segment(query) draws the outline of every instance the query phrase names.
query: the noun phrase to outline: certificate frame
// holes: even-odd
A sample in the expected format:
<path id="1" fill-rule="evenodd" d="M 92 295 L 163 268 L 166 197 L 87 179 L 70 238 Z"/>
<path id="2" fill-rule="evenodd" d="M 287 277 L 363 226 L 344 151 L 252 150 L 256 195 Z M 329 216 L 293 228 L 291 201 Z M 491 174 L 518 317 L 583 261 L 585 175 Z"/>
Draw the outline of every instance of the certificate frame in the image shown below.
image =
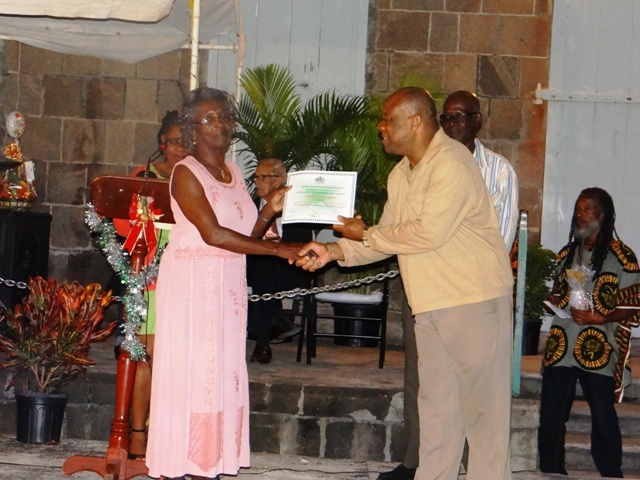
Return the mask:
<path id="1" fill-rule="evenodd" d="M 291 172 L 287 174 L 287 184 L 292 187 L 285 195 L 282 219 L 282 224 L 295 223 L 306 223 L 335 224 L 339 223 L 338 215 L 350 218 L 354 216 L 355 193 L 357 181 L 357 172 L 307 170 L 303 171 Z"/>

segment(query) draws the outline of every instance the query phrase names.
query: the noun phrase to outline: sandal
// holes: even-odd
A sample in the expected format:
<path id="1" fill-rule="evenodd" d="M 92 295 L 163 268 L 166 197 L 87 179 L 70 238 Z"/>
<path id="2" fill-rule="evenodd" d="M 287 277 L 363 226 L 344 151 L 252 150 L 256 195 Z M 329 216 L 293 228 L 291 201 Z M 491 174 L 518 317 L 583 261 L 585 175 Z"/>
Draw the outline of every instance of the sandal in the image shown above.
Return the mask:
<path id="1" fill-rule="evenodd" d="M 129 460 L 133 460 L 144 461 L 146 456 L 146 451 L 141 453 L 136 453 L 131 451 L 127 453 L 127 457 Z M 146 429 L 137 429 L 131 428 L 131 434 L 141 433 L 146 435 L 147 431 Z M 146 438 L 145 436 L 145 440 L 146 442 Z"/>

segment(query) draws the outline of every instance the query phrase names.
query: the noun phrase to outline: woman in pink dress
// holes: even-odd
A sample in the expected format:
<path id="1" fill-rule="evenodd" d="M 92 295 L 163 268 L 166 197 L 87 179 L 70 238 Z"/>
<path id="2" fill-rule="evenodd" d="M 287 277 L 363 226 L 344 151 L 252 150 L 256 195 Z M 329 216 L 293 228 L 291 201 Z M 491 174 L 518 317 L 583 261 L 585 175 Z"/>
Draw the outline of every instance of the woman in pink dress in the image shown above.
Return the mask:
<path id="1" fill-rule="evenodd" d="M 271 218 L 281 208 L 285 189 L 277 191 L 259 213 L 247 192 L 239 167 L 224 160 L 232 139 L 235 121 L 235 106 L 226 92 L 205 87 L 190 92 L 183 109 L 183 139 L 192 153 L 174 167 L 170 182 L 171 205 L 175 220 L 160 266 L 157 284 L 157 316 L 149 433 L 146 461 L 151 477 L 180 478 L 188 474 L 193 479 L 218 478 L 218 474 L 237 475 L 239 468 L 249 466 L 249 399 L 245 352 L 247 295 L 245 272 L 245 254 L 263 254 L 295 259 L 301 245 L 270 242 L 259 239 Z"/>

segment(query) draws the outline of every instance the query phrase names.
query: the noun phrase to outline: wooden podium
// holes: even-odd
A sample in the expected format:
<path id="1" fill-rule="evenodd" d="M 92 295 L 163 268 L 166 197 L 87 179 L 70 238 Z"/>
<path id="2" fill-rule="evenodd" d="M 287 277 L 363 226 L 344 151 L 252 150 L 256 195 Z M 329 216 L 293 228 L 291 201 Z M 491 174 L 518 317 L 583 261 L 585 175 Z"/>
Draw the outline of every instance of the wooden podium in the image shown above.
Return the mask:
<path id="1" fill-rule="evenodd" d="M 63 464 L 63 473 L 68 476 L 81 471 L 90 471 L 96 473 L 106 480 L 126 480 L 136 477 L 149 475 L 145 462 L 138 460 L 131 460 L 127 458 L 130 430 L 129 416 L 137 363 L 131 360 L 128 352 L 121 350 L 117 364 L 115 411 L 106 457 L 71 456 Z M 129 218 L 129 209 L 134 194 L 153 197 L 155 208 L 160 209 L 163 215 L 161 219 L 162 223 L 175 223 L 170 207 L 169 182 L 154 179 L 114 176 L 102 176 L 94 179 L 91 184 L 91 197 L 96 213 L 101 216 L 112 218 Z M 135 273 L 140 271 L 147 254 L 147 244 L 141 239 L 131 253 L 132 268 Z"/>

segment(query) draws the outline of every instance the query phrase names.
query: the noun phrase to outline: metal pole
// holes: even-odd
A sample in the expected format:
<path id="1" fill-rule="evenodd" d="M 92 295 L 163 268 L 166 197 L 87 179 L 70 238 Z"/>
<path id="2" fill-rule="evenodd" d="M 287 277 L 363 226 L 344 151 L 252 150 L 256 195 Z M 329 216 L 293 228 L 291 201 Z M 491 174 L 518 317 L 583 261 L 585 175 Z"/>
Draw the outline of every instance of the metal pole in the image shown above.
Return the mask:
<path id="1" fill-rule="evenodd" d="M 200 12 L 200 0 L 192 0 L 192 19 L 191 38 L 190 45 L 191 49 L 190 60 L 190 91 L 198 87 L 199 57 L 199 52 L 198 48 L 199 38 Z"/>
<path id="2" fill-rule="evenodd" d="M 524 314 L 525 289 L 526 267 L 528 240 L 528 213 L 525 209 L 520 212 L 520 223 L 518 241 L 518 264 L 516 282 L 515 315 L 513 355 L 512 376 L 512 391 L 515 396 L 520 395 L 521 379 L 522 347 L 523 322 Z"/>

